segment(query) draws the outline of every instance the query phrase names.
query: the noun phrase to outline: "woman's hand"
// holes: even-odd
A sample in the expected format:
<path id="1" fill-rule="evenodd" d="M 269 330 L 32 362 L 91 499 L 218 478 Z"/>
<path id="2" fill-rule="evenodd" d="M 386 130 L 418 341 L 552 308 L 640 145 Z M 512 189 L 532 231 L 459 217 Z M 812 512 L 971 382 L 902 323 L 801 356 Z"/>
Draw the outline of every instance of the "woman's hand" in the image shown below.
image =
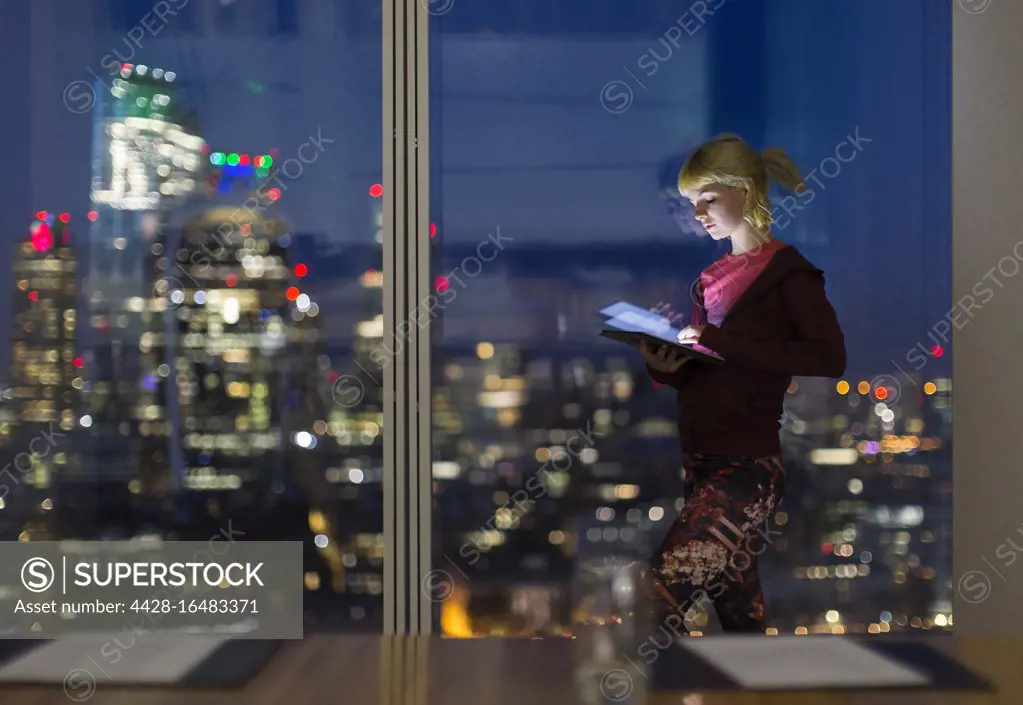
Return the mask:
<path id="1" fill-rule="evenodd" d="M 701 324 L 687 326 L 681 330 L 677 337 L 678 342 L 684 344 L 694 344 L 699 342 L 701 336 L 705 326 Z"/>
<path id="2" fill-rule="evenodd" d="M 646 342 L 641 342 L 640 350 L 649 366 L 656 371 L 669 374 L 677 371 L 692 358 L 684 356 L 679 352 L 673 349 L 668 345 L 663 345 L 655 347 Z"/>

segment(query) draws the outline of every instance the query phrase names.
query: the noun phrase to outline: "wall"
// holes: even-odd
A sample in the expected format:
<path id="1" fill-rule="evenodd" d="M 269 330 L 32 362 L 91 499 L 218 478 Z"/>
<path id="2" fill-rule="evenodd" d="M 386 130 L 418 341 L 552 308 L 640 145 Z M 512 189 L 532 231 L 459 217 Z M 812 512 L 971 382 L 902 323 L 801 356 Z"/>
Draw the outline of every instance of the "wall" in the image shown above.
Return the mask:
<path id="1" fill-rule="evenodd" d="M 1023 547 L 1023 536 L 1017 531 L 1023 524 L 1023 478 L 1019 440 L 1023 421 L 1023 378 L 1020 374 L 1019 353 L 1023 343 L 1019 314 L 1023 307 L 1023 275 L 1006 276 L 997 269 L 1004 257 L 1017 259 L 1002 261 L 1003 272 L 1012 275 L 1023 256 L 1019 223 L 1023 221 L 1023 202 L 1018 193 L 1023 157 L 1023 143 L 1019 138 L 1019 115 L 1023 114 L 1023 94 L 1019 80 L 1019 68 L 1023 63 L 1023 4 L 1012 0 L 961 0 L 954 17 L 953 152 L 953 304 L 979 284 L 989 286 L 994 295 L 970 318 L 956 317 L 963 329 L 955 331 L 954 513 L 955 517 L 954 561 L 957 590 L 954 627 L 957 634 L 1019 634 L 1023 625 L 1023 611 L 1019 610 L 1023 567 L 1012 544 Z"/>

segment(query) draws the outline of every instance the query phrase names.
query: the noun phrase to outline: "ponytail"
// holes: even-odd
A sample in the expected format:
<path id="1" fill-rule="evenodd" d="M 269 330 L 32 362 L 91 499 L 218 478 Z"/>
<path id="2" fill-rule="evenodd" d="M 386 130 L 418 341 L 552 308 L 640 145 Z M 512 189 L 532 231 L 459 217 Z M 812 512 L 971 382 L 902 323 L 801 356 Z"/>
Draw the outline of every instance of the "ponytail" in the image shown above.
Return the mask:
<path id="1" fill-rule="evenodd" d="M 771 147 L 761 151 L 761 156 L 768 178 L 791 192 L 795 192 L 799 187 L 805 184 L 797 166 L 782 148 Z"/>

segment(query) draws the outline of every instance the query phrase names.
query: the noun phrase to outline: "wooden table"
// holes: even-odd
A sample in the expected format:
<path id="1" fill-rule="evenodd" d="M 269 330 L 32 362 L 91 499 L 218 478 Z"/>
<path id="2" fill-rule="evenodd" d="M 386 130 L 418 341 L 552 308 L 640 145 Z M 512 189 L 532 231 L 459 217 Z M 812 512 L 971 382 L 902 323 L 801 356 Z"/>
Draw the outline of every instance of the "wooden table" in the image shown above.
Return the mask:
<path id="1" fill-rule="evenodd" d="M 302 705 L 321 703 L 332 705 L 585 705 L 575 685 L 577 660 L 587 646 L 582 639 L 486 639 L 472 640 L 354 635 L 320 635 L 286 643 L 273 661 L 245 688 L 217 691 L 146 689 L 121 689 L 100 684 L 88 705 Z M 877 691 L 857 693 L 851 691 L 762 693 L 667 693 L 648 696 L 647 703 L 685 705 L 817 705 L 821 704 L 934 705 L 1017 705 L 1023 701 L 1023 670 L 1018 659 L 1023 650 L 1023 638 L 969 637 L 957 638 L 933 637 L 934 643 L 980 675 L 993 680 L 1000 692 L 985 694 Z M 66 705 L 71 702 L 60 687 L 0 688 L 0 702 L 4 705 Z"/>

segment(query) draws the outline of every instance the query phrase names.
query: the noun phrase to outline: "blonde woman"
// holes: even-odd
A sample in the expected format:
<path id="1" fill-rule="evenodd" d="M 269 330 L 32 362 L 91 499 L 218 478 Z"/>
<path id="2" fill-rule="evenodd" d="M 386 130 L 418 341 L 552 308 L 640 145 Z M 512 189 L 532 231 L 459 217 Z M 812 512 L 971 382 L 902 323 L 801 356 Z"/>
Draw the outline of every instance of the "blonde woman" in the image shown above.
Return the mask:
<path id="1" fill-rule="evenodd" d="M 844 336 L 826 295 L 823 272 L 771 233 L 772 216 L 767 194 L 770 179 L 792 192 L 803 184 L 794 162 L 780 148 L 759 152 L 737 136 L 725 133 L 699 146 L 687 159 L 678 176 L 678 191 L 692 202 L 697 220 L 714 240 L 730 239 L 731 251 L 705 269 L 694 286 L 692 322 L 679 333 L 679 341 L 713 351 L 725 359 L 724 365 L 711 365 L 662 349 L 642 348 L 652 378 L 677 390 L 678 422 L 683 454 L 685 504 L 653 559 L 654 589 L 668 609 L 684 617 L 695 604 L 712 602 L 725 632 L 763 632 L 765 627 L 758 558 L 774 535 L 768 525 L 785 491 L 785 471 L 780 461 L 780 425 L 784 396 L 793 376 L 841 377 L 846 367 Z"/>

